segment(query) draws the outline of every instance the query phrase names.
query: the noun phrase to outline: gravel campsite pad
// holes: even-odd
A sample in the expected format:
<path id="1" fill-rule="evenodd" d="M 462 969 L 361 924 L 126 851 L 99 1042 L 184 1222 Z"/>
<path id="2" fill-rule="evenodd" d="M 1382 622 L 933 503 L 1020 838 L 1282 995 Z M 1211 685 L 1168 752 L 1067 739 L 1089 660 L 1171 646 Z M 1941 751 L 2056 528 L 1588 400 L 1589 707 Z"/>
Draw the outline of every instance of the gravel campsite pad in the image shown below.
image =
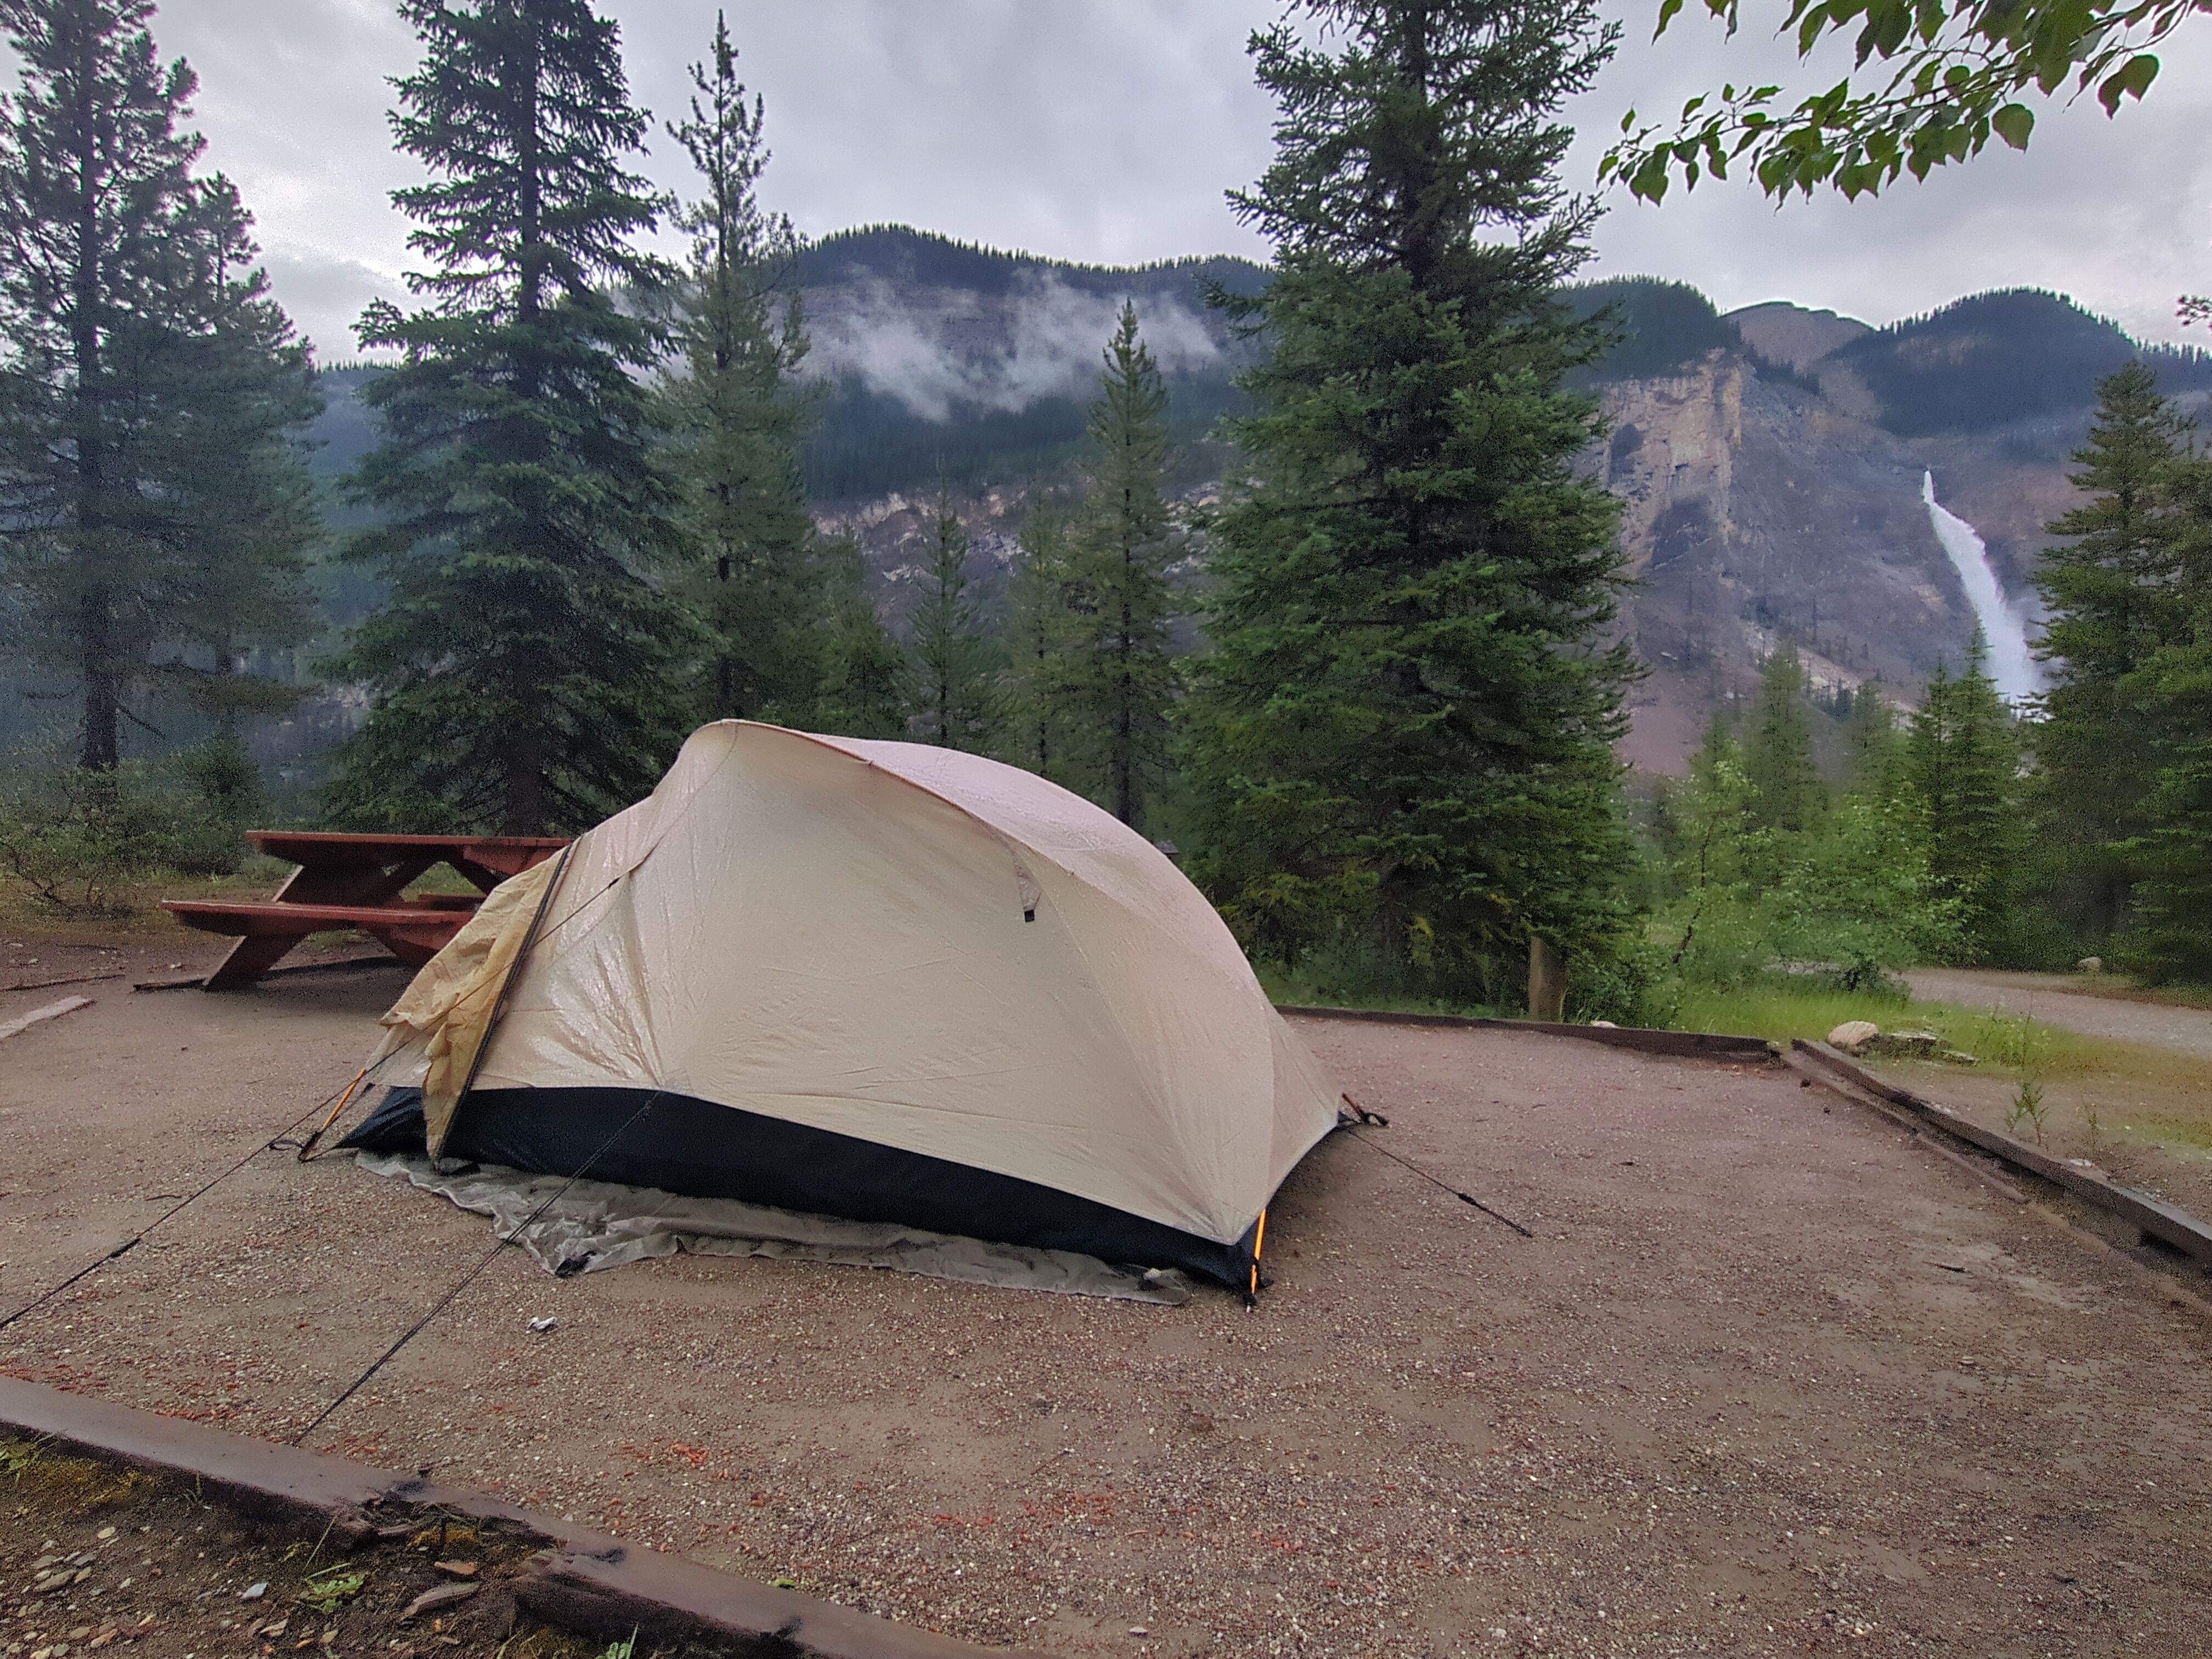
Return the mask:
<path id="1" fill-rule="evenodd" d="M 1268 1218 L 1269 1290 L 1255 1313 L 1211 1290 L 1174 1309 L 1015 1291 L 817 1264 L 678 1256 L 562 1282 L 508 1251 L 305 1444 L 471 1486 L 716 1565 L 975 1640 L 1072 1654 L 1885 1653 L 2181 1654 L 2202 1648 L 2212 1591 L 2212 1328 L 2156 1277 L 1779 1068 L 1659 1060 L 1532 1034 L 1310 1023 L 1304 1034 L 1347 1090 L 1391 1124 L 1326 1141 L 1292 1178 Z M 0 1370 L 276 1439 L 296 1436 L 485 1251 L 484 1220 L 333 1159 L 262 1154 L 126 1255 L 0 1335 Z M 398 973 L 273 981 L 246 995 L 118 994 L 10 1041 L 0 1062 L 0 1122 L 12 1149 L 0 1204 L 0 1293 L 10 1309 L 79 1268 L 289 1123 L 353 1072 Z M 1455 1188 L 1528 1227 L 1527 1238 L 1452 1195 Z M 11 1586 L 35 1559 L 9 1537 Z"/>

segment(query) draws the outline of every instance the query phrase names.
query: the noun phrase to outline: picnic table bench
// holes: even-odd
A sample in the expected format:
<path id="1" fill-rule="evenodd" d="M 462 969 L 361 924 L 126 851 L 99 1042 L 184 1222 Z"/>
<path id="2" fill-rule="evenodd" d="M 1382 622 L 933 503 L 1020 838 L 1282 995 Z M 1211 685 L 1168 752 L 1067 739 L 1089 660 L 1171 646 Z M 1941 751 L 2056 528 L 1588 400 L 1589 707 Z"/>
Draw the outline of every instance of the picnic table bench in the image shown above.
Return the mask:
<path id="1" fill-rule="evenodd" d="M 252 983 L 311 933 L 355 927 L 374 938 L 402 962 L 420 966 L 453 939 L 494 885 L 551 857 L 568 843 L 559 837 L 374 835 L 255 830 L 246 837 L 258 850 L 300 866 L 270 901 L 168 900 L 162 903 L 185 927 L 236 938 L 237 943 L 203 984 L 210 992 Z M 480 890 L 473 894 L 403 896 L 405 887 L 442 862 Z"/>

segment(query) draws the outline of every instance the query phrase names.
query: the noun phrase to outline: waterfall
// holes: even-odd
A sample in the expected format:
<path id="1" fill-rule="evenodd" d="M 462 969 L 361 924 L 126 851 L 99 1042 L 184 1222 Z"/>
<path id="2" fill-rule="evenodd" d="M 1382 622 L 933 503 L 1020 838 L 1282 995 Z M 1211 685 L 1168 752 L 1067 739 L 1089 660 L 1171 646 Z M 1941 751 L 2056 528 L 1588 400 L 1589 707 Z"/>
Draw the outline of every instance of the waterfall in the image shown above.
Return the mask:
<path id="1" fill-rule="evenodd" d="M 1988 671 L 2001 696 L 2016 704 L 2044 690 L 2045 674 L 2028 647 L 2027 617 L 2003 593 L 1983 540 L 1971 524 L 1942 507 L 1936 496 L 1931 472 L 1925 472 L 1923 495 L 1936 535 L 1960 580 L 1989 644 Z"/>

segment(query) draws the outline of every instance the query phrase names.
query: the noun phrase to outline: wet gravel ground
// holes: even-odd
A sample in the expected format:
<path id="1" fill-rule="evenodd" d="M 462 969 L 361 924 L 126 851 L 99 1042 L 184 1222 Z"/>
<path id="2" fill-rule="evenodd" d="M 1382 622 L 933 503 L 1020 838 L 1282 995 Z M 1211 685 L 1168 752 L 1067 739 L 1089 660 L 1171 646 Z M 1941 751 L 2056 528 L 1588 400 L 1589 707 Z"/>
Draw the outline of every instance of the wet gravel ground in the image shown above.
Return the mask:
<path id="1" fill-rule="evenodd" d="M 1392 1124 L 1326 1142 L 1285 1188 L 1267 1228 L 1273 1287 L 1255 1313 L 1212 1291 L 1175 1310 L 992 1290 L 810 1264 L 684 1257 L 558 1282 L 508 1253 L 306 1444 L 498 1492 L 647 1544 L 972 1639 L 1077 1655 L 1797 1654 L 1801 1652 L 2192 1655 L 2211 1651 L 2212 1329 L 2136 1266 L 2002 1199 L 1877 1120 L 1780 1070 L 1656 1060 L 1534 1035 L 1308 1023 L 1304 1035 L 1347 1089 Z M 118 1261 L 0 1335 L 0 1370 L 283 1440 L 296 1434 L 482 1255 L 487 1224 L 344 1164 L 264 1154 Z M 1 1049 L 0 1297 L 9 1308 L 93 1258 L 350 1076 L 401 976 L 364 973 L 232 995 L 114 996 Z M 1528 1225 L 1524 1239 L 1382 1153 L 1385 1148 Z"/>

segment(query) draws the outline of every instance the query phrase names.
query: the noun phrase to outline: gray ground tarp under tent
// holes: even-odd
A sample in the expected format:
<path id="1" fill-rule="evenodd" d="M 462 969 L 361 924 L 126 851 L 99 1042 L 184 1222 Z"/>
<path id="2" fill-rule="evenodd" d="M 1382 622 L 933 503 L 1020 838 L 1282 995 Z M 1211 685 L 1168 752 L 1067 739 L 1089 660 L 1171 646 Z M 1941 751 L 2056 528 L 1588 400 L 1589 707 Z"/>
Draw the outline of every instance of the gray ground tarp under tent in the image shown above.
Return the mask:
<path id="1" fill-rule="evenodd" d="M 794 1259 L 902 1271 L 963 1282 L 1176 1305 L 1188 1298 L 1189 1284 L 1179 1272 L 1117 1267 L 1079 1253 L 996 1243 L 893 1224 L 859 1222 L 722 1199 L 701 1199 L 646 1188 L 471 1164 L 446 1174 L 428 1158 L 365 1152 L 356 1154 L 361 1167 L 444 1196 L 461 1208 L 494 1218 L 495 1229 L 548 1271 L 565 1276 L 679 1253 Z"/>

